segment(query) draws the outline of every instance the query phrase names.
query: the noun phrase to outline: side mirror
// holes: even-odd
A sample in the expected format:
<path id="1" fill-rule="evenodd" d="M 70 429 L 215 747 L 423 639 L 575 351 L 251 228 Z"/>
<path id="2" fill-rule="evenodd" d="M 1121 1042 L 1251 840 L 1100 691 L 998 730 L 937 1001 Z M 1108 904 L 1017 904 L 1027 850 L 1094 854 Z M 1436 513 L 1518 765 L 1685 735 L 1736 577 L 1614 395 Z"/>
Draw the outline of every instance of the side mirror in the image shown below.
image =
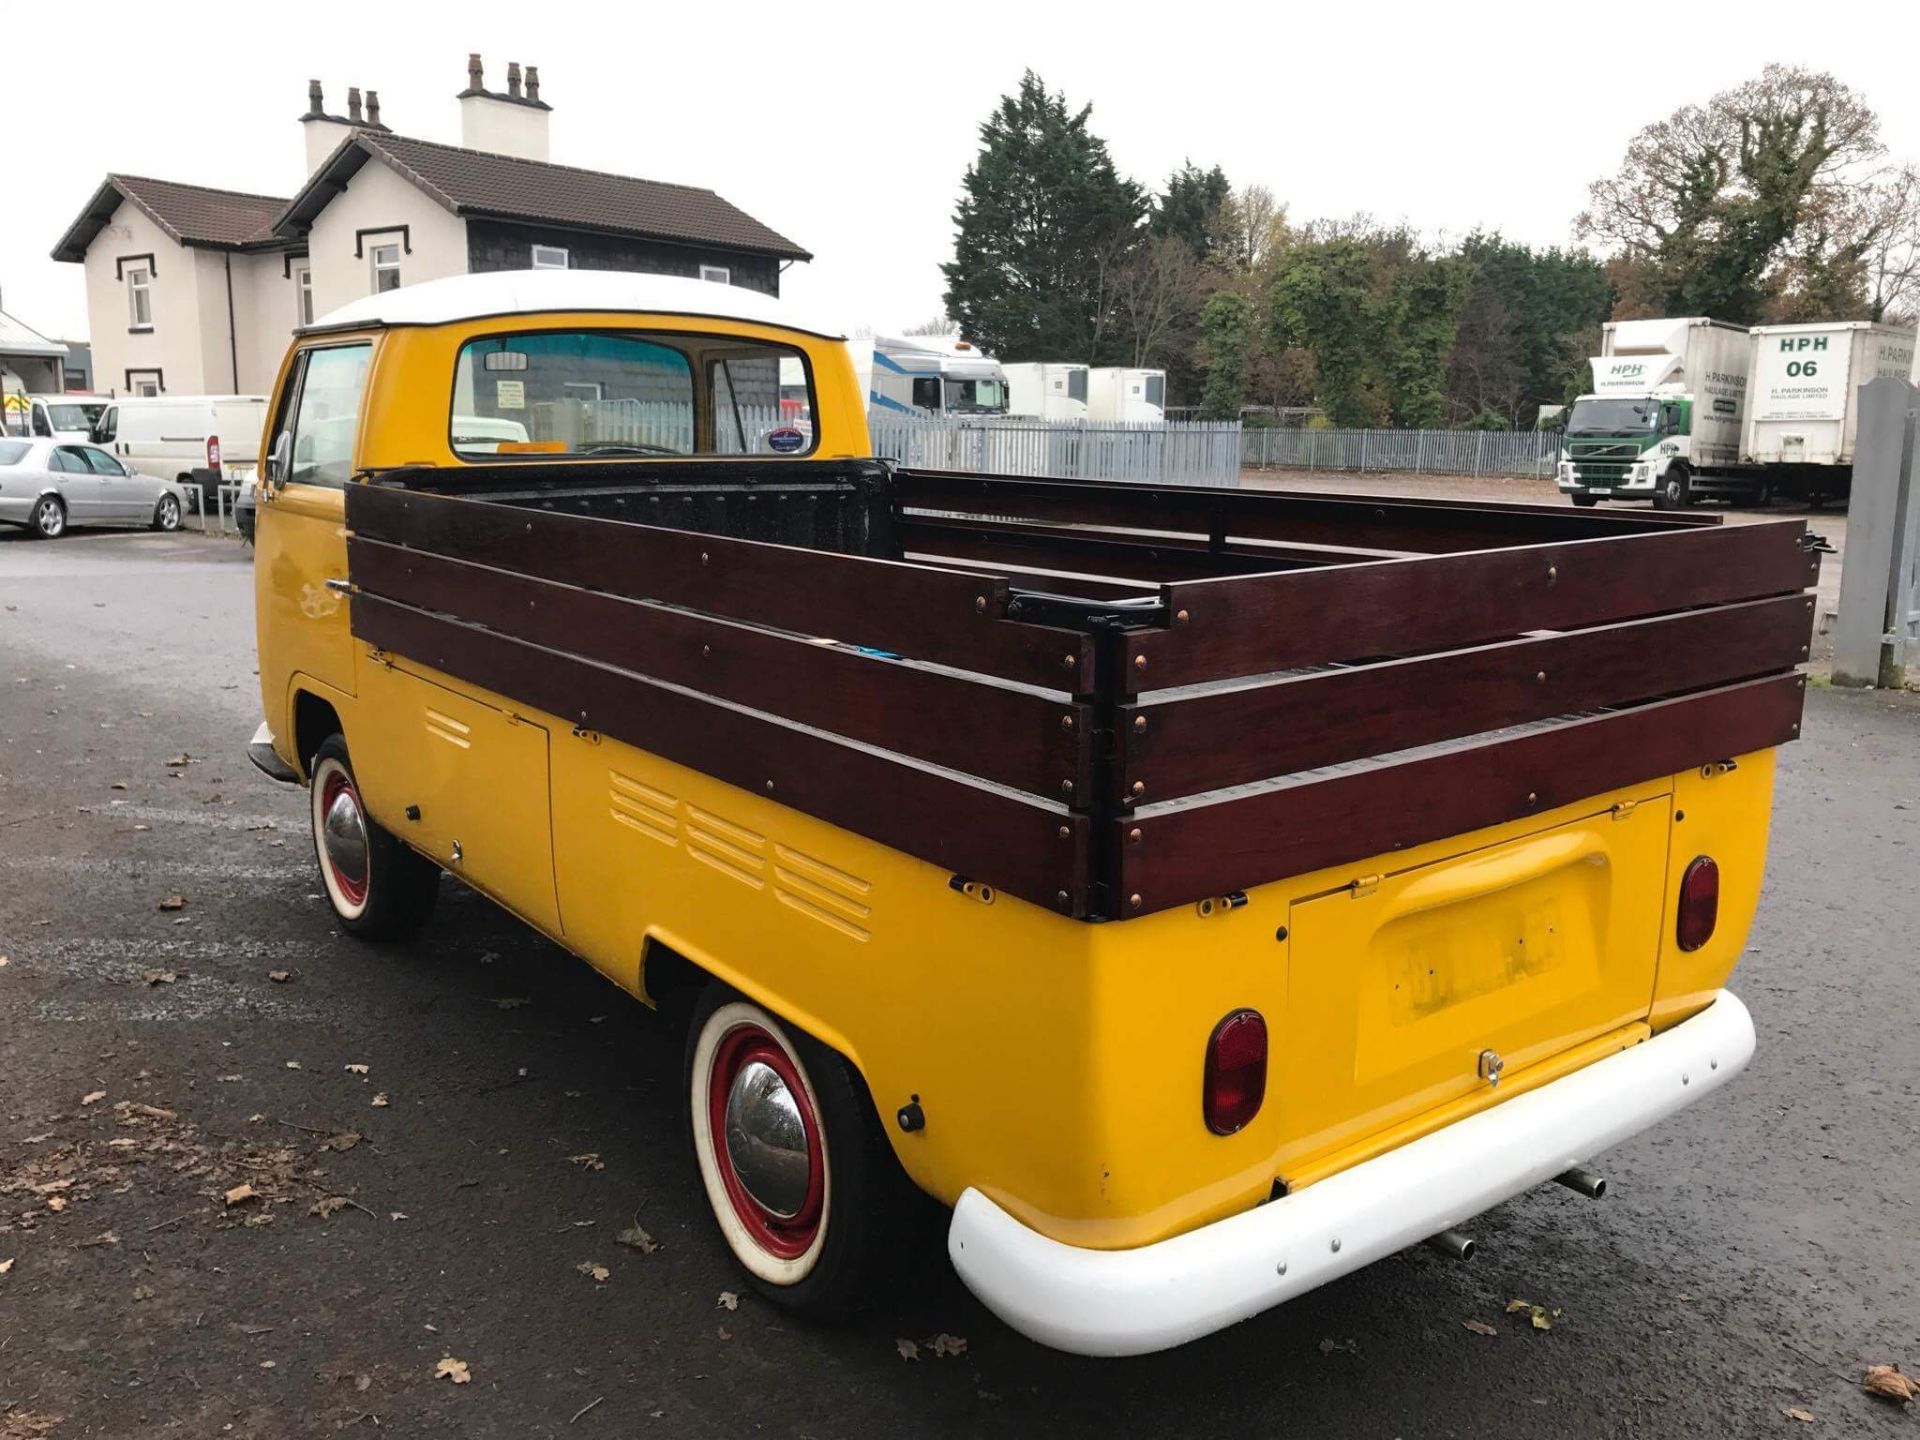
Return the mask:
<path id="1" fill-rule="evenodd" d="M 292 453 L 292 433 L 284 429 L 276 438 L 267 463 L 267 478 L 276 490 L 283 488 L 287 484 L 290 472 Z"/>

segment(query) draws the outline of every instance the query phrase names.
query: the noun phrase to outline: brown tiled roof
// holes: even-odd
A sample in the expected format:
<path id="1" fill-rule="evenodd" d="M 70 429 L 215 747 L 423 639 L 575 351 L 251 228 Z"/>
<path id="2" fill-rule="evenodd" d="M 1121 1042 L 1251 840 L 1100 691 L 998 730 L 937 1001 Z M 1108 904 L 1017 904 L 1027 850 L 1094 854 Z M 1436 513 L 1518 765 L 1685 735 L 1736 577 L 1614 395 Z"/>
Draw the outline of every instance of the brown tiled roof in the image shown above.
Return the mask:
<path id="1" fill-rule="evenodd" d="M 136 206 L 171 238 L 182 244 L 231 249 L 277 244 L 273 223 L 288 203 L 281 198 L 129 175 L 110 174 L 54 250 L 54 259 L 83 260 L 86 248 L 123 200 Z"/>
<path id="2" fill-rule="evenodd" d="M 334 192 L 368 157 L 379 159 L 452 212 L 700 244 L 803 260 L 811 254 L 708 189 L 653 181 L 360 130 L 349 137 L 286 208 L 278 224 L 283 237 L 302 231 Z"/>

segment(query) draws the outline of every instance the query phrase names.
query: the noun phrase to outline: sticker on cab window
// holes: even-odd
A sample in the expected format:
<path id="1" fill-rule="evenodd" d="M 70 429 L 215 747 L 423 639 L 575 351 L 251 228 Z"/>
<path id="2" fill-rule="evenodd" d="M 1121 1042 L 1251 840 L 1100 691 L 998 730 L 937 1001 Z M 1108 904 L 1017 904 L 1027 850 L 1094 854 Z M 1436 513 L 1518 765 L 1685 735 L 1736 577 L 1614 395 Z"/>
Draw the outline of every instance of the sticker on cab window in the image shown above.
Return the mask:
<path id="1" fill-rule="evenodd" d="M 496 384 L 496 409 L 525 409 L 525 382 L 518 380 L 498 380 Z"/>
<path id="2" fill-rule="evenodd" d="M 782 454 L 796 453 L 805 447 L 806 437 L 800 429 L 787 426 L 772 429 L 766 436 L 766 443 L 769 449 L 775 453 Z"/>

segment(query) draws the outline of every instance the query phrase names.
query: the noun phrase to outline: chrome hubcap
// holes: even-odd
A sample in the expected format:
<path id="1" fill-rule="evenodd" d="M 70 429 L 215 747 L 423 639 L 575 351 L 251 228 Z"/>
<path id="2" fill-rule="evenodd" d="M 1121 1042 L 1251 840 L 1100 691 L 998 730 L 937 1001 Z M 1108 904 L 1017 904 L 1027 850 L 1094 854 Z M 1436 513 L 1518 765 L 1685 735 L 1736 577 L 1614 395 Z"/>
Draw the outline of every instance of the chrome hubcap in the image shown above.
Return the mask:
<path id="1" fill-rule="evenodd" d="M 806 1129 L 800 1108 L 782 1077 L 771 1066 L 755 1059 L 742 1067 L 730 1086 L 726 1103 L 725 1140 L 728 1158 L 741 1185 L 753 1201 L 779 1220 L 793 1219 L 806 1204 L 812 1176 Z"/>
<path id="2" fill-rule="evenodd" d="M 56 534 L 62 527 L 62 517 L 58 505 L 51 501 L 44 501 L 39 510 L 39 527 L 42 532 L 49 535 Z"/>
<path id="3" fill-rule="evenodd" d="M 365 823 L 351 791 L 342 789 L 326 808 L 322 831 L 328 861 L 338 873 L 355 881 L 364 881 L 367 867 L 368 845 Z"/>

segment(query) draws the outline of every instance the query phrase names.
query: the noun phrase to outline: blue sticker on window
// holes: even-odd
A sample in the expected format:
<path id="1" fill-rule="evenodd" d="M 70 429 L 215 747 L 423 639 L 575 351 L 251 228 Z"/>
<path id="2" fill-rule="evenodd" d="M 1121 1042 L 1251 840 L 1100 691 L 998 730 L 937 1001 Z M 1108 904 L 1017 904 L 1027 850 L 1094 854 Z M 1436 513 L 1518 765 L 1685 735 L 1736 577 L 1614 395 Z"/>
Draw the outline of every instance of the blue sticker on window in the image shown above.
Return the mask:
<path id="1" fill-rule="evenodd" d="M 770 431 L 766 437 L 767 446 L 775 453 L 784 454 L 796 453 L 806 446 L 806 436 L 801 430 L 791 427 L 781 427 Z"/>

